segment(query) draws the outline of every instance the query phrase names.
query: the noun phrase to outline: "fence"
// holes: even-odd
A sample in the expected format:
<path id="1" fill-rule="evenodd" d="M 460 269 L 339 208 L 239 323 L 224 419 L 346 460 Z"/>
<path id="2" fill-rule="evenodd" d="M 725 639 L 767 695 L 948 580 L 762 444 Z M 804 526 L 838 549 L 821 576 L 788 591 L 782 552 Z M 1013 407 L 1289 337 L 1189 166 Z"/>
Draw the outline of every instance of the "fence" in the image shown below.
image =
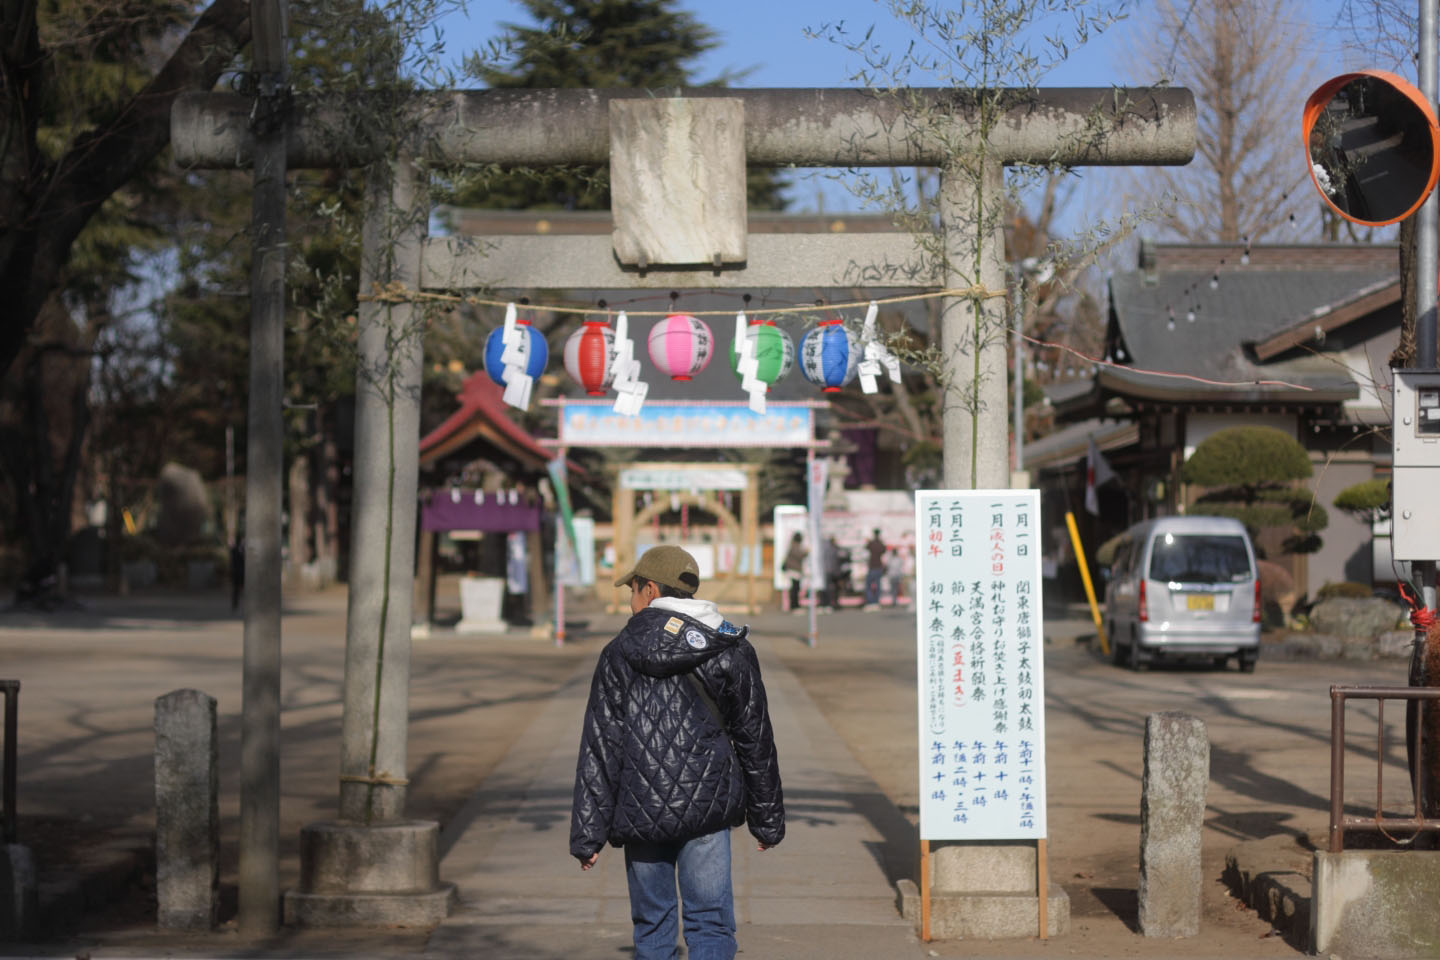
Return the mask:
<path id="1" fill-rule="evenodd" d="M 1423 817 L 1420 799 L 1423 769 L 1423 702 L 1440 700 L 1440 688 L 1332 685 L 1330 814 L 1329 827 L 1329 850 L 1334 853 L 1343 851 L 1344 834 L 1347 829 L 1376 831 L 1389 836 L 1389 829 L 1412 830 L 1415 835 L 1428 830 L 1440 830 L 1440 819 Z M 1344 810 L 1345 762 L 1345 703 L 1352 699 L 1375 700 L 1377 705 L 1376 782 L 1375 814 L 1371 816 L 1345 815 Z M 1414 722 L 1407 716 L 1407 728 L 1414 730 L 1411 767 L 1412 797 L 1416 814 L 1410 818 L 1384 816 L 1383 774 L 1385 751 L 1384 705 L 1386 700 L 1401 700 L 1417 704 Z"/>

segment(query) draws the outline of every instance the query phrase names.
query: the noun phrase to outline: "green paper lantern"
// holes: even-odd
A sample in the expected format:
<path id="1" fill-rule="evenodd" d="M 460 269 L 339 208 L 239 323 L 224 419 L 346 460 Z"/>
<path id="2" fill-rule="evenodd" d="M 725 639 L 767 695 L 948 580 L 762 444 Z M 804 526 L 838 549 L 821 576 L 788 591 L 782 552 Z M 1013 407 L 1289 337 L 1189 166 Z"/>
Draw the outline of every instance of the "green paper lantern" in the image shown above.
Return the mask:
<path id="1" fill-rule="evenodd" d="M 786 376 L 794 365 L 795 349 L 793 342 L 786 332 L 771 321 L 753 322 L 747 329 L 747 334 L 755 339 L 755 352 L 758 363 L 756 378 L 768 384 L 773 384 Z M 739 359 L 739 345 L 737 340 L 732 340 L 729 355 L 731 367 L 737 378 L 741 377 L 738 367 Z"/>

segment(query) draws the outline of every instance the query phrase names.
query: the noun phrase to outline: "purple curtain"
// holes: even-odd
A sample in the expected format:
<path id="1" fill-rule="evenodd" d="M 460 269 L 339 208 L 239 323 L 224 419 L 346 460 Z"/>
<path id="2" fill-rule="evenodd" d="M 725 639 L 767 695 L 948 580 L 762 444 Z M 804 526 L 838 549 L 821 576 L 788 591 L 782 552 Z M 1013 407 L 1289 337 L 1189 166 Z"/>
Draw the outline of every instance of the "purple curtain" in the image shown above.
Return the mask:
<path id="1" fill-rule="evenodd" d="M 873 428 L 853 428 L 841 430 L 843 437 L 855 446 L 855 452 L 847 456 L 847 462 L 850 469 L 843 485 L 848 489 L 856 488 L 862 485 L 872 485 L 876 484 L 877 462 L 877 431 Z"/>
<path id="2" fill-rule="evenodd" d="M 537 504 L 527 504 L 522 498 L 512 505 L 505 494 L 488 493 L 482 495 L 478 504 L 475 491 L 460 491 L 457 500 L 448 489 L 433 492 L 422 508 L 421 522 L 423 530 L 434 531 L 462 530 L 492 532 L 539 531 L 542 508 Z"/>

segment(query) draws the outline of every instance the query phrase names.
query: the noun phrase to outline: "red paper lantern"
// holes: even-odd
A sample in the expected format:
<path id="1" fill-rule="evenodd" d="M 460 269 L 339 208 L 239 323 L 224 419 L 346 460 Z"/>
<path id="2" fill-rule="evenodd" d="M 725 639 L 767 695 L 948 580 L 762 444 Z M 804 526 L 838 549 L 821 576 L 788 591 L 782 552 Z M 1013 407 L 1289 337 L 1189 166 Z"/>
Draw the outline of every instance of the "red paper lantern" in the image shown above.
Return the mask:
<path id="1" fill-rule="evenodd" d="M 606 323 L 598 321 L 588 321 L 568 337 L 564 350 L 564 366 L 570 376 L 592 396 L 602 396 L 614 380 L 615 334 Z"/>

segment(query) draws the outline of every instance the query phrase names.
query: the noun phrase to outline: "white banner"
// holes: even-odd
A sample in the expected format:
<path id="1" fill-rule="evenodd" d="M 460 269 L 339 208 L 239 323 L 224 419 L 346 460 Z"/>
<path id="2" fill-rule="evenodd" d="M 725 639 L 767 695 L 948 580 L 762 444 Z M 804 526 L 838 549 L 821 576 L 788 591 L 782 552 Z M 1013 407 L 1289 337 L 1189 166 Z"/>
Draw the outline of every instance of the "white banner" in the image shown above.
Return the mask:
<path id="1" fill-rule="evenodd" d="M 916 599 L 921 839 L 975 840 L 1042 838 L 1046 836 L 1046 800 L 1040 522 L 1038 490 L 916 491 Z"/>
<path id="2" fill-rule="evenodd" d="M 802 534 L 802 544 L 809 533 L 808 511 L 806 507 L 799 505 L 777 505 L 773 510 L 773 519 L 774 543 L 772 569 L 773 586 L 777 590 L 789 589 L 790 575 L 781 569 L 795 533 Z M 814 563 L 815 555 L 813 543 L 805 544 L 808 553 L 806 563 Z"/>
<path id="3" fill-rule="evenodd" d="M 557 529 L 555 540 L 555 567 L 557 583 L 567 586 L 589 586 L 595 583 L 594 542 L 594 519 L 589 517 L 574 517 L 573 524 L 578 551 L 572 548 L 568 538 L 562 529 Z"/>
<path id="4" fill-rule="evenodd" d="M 747 487 L 747 476 L 744 470 L 721 467 L 699 467 L 679 466 L 675 467 L 626 467 L 621 470 L 619 476 L 621 489 L 633 490 L 688 491 L 743 490 Z"/>
<path id="5" fill-rule="evenodd" d="M 807 507 L 808 511 L 810 550 L 810 587 L 817 593 L 826 589 L 825 570 L 826 549 L 821 533 L 821 522 L 828 478 L 828 461 L 819 457 L 813 457 L 809 467 Z"/>

